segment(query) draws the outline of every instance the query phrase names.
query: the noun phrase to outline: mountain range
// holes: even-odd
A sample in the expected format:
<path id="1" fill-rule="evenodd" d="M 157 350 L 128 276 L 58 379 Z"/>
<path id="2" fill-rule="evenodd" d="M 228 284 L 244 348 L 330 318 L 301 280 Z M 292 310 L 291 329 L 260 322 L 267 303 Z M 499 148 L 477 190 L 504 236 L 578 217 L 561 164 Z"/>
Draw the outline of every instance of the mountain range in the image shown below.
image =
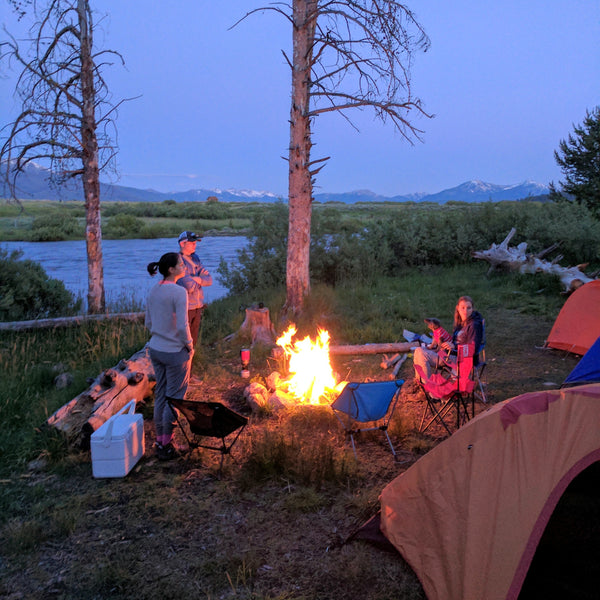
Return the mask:
<path id="1" fill-rule="evenodd" d="M 361 202 L 430 202 L 443 204 L 450 201 L 477 202 L 530 199 L 534 197 L 543 201 L 550 190 L 547 186 L 531 181 L 510 185 L 498 185 L 475 180 L 432 194 L 420 194 L 400 195 L 389 197 L 376 194 L 368 190 L 362 190 L 340 193 L 315 193 L 314 197 L 317 202 L 336 202 L 350 204 Z M 227 189 L 195 189 L 182 192 L 160 192 L 150 189 L 142 189 L 105 183 L 101 183 L 101 199 L 109 201 L 118 201 L 159 202 L 170 199 L 180 202 L 206 201 L 208 197 L 215 197 L 222 202 L 274 202 L 287 199 L 270 192 Z M 83 199 L 80 182 L 58 188 L 50 185 L 48 180 L 49 170 L 35 164 L 29 164 L 17 180 L 17 196 L 21 199 L 68 200 Z M 8 193 L 5 185 L 0 183 L 0 197 L 6 197 Z"/>

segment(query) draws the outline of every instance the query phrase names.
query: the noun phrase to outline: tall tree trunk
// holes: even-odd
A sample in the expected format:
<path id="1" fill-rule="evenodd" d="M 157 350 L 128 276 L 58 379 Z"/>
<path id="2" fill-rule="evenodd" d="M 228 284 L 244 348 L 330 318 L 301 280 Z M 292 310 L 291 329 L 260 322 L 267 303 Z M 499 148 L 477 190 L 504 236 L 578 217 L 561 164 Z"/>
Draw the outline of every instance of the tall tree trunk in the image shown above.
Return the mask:
<path id="1" fill-rule="evenodd" d="M 312 51 L 316 21 L 317 0 L 293 0 L 293 56 L 292 79 L 292 99 L 290 119 L 289 174 L 289 221 L 287 255 L 286 278 L 287 295 L 285 308 L 288 313 L 297 314 L 302 311 L 305 297 L 310 291 L 309 263 L 312 198 L 312 184 L 310 171 L 311 125 L 309 116 Z"/>
<path id="2" fill-rule="evenodd" d="M 86 215 L 86 241 L 88 268 L 88 313 L 102 313 L 105 309 L 105 293 L 104 289 L 100 205 L 100 194 L 98 152 L 98 144 L 96 134 L 94 77 L 94 65 L 91 52 L 92 42 L 88 22 L 88 0 L 78 0 L 77 6 L 81 39 L 81 80 L 83 105 L 81 133 L 82 139 L 83 187 L 85 199 Z"/>

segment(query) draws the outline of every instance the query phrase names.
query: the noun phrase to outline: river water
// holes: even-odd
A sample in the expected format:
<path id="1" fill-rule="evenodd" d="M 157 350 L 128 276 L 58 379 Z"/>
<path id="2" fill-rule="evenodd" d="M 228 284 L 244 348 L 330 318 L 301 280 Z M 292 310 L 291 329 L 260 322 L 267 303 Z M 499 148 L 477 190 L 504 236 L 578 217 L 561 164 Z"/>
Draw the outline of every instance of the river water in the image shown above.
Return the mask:
<path id="1" fill-rule="evenodd" d="M 129 300 L 133 300 L 143 305 L 146 295 L 151 287 L 161 278 L 160 273 L 153 277 L 148 274 L 146 267 L 149 262 L 156 261 L 166 252 L 180 250 L 177 241 L 171 237 L 158 239 L 102 240 L 105 291 L 107 306 L 119 306 Z M 0 247 L 11 252 L 18 249 L 23 251 L 23 258 L 33 260 L 40 263 L 50 277 L 63 281 L 67 289 L 83 299 L 85 306 L 87 295 L 87 259 L 85 241 L 75 241 L 43 242 L 0 242 Z M 224 297 L 228 291 L 220 281 L 216 270 L 222 257 L 230 266 L 237 264 L 237 251 L 247 245 L 248 241 L 243 235 L 231 237 L 205 237 L 197 245 L 197 253 L 205 266 L 213 277 L 213 285 L 204 288 L 206 303 Z"/>

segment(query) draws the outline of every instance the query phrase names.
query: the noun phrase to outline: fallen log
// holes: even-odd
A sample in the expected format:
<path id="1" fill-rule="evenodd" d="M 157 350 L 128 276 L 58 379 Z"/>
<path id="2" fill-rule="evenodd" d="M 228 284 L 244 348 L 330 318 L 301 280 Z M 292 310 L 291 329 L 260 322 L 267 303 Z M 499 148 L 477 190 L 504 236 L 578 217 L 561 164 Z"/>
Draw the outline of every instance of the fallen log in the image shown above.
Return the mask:
<path id="1" fill-rule="evenodd" d="M 394 367 L 390 376 L 390 378 L 395 380 L 396 379 L 401 367 L 408 357 L 408 353 L 405 353 L 396 363 Z"/>
<path id="2" fill-rule="evenodd" d="M 355 355 L 378 354 L 385 354 L 393 352 L 400 352 L 398 353 L 408 352 L 419 346 L 419 342 L 401 342 L 397 343 L 375 343 L 360 345 L 346 345 L 330 346 L 329 349 L 330 355 Z"/>
<path id="3" fill-rule="evenodd" d="M 329 346 L 329 355 L 356 355 L 379 354 L 386 354 L 391 352 L 406 353 L 419 346 L 419 342 L 402 342 L 398 343 L 375 343 L 360 345 L 345 345 Z M 283 347 L 275 346 L 271 351 L 271 357 L 279 361 L 283 358 L 285 353 Z M 400 354 L 394 364 L 402 357 Z M 381 363 L 382 368 L 389 368 L 383 366 L 383 363 Z"/>
<path id="4" fill-rule="evenodd" d="M 109 319 L 134 320 L 140 320 L 144 318 L 145 312 L 138 312 L 134 313 L 110 313 L 87 315 L 80 315 L 69 317 L 52 318 L 9 322 L 0 322 L 0 330 L 6 330 L 15 331 L 62 327 L 77 325 L 91 321 L 99 321 Z"/>
<path id="5" fill-rule="evenodd" d="M 388 357 L 386 353 L 380 364 L 380 367 L 385 370 L 393 366 L 400 360 L 403 355 L 401 353 L 397 353 L 392 356 L 393 357 Z"/>
<path id="6" fill-rule="evenodd" d="M 89 388 L 56 411 L 47 421 L 47 425 L 56 429 L 62 433 L 73 447 L 88 448 L 92 433 L 131 400 L 135 400 L 137 405 L 152 394 L 155 384 L 155 378 L 147 347 L 135 353 L 129 360 L 121 360 L 115 367 L 105 370 L 93 381 Z"/>
<path id="7" fill-rule="evenodd" d="M 556 249 L 559 244 L 554 244 L 548 248 L 536 254 L 526 254 L 527 243 L 523 242 L 516 246 L 510 247 L 509 243 L 517 230 L 513 227 L 504 240 L 498 245 L 492 243 L 488 250 L 476 251 L 472 253 L 473 258 L 485 260 L 490 263 L 490 271 L 500 267 L 526 274 L 547 273 L 558 277 L 564 287 L 565 293 L 569 293 L 594 279 L 582 271 L 588 264 L 581 264 L 574 267 L 563 267 L 557 264 L 562 256 L 557 257 L 551 261 L 542 260 L 543 256 Z"/>

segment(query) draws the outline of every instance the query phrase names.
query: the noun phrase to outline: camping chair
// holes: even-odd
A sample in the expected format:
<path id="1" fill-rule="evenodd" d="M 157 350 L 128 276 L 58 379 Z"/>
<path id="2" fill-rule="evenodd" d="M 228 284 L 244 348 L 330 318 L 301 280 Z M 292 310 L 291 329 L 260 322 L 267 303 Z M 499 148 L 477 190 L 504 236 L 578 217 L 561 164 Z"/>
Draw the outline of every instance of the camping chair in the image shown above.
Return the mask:
<path id="1" fill-rule="evenodd" d="M 483 375 L 486 365 L 486 355 L 485 351 L 486 341 L 485 318 L 482 323 L 482 338 L 478 352 L 479 359 L 478 364 L 474 366 L 474 379 L 478 390 L 475 394 L 476 398 L 486 405 L 487 399 L 485 392 L 485 384 L 483 381 Z"/>
<path id="2" fill-rule="evenodd" d="M 473 365 L 474 351 L 474 342 L 457 346 L 457 359 L 450 371 L 446 376 L 440 373 L 434 373 L 428 379 L 423 369 L 418 365 L 414 365 L 421 382 L 421 386 L 425 394 L 426 402 L 418 431 L 423 433 L 436 421 L 446 429 L 447 433 L 451 436 L 451 430 L 445 418 L 454 410 L 456 415 L 456 427 L 458 428 L 474 416 L 474 392 L 476 385 Z M 428 413 L 431 415 L 429 420 L 425 423 Z M 469 403 L 471 410 L 469 415 Z"/>
<path id="3" fill-rule="evenodd" d="M 358 383 L 352 382 L 347 384 L 337 398 L 331 405 L 334 413 L 344 428 L 345 434 L 350 437 L 352 449 L 357 457 L 354 437 L 362 431 L 371 431 L 378 430 L 382 431 L 391 449 L 394 459 L 396 459 L 396 452 L 387 431 L 389 423 L 393 415 L 403 380 Z M 360 427 L 360 423 L 372 423 L 366 427 Z"/>
<path id="4" fill-rule="evenodd" d="M 248 419 L 218 402 L 209 402 L 174 399 L 168 398 L 169 404 L 174 411 L 177 421 L 189 446 L 189 454 L 194 449 L 200 447 L 221 452 L 219 472 L 221 472 L 224 456 L 229 453 L 239 437 L 247 423 Z M 210 437 L 219 439 L 221 443 L 217 445 L 204 444 L 197 441 L 197 437 Z M 188 435 L 180 420 L 181 413 L 188 422 L 193 441 Z M 227 442 L 226 438 L 237 431 L 236 435 Z"/>

